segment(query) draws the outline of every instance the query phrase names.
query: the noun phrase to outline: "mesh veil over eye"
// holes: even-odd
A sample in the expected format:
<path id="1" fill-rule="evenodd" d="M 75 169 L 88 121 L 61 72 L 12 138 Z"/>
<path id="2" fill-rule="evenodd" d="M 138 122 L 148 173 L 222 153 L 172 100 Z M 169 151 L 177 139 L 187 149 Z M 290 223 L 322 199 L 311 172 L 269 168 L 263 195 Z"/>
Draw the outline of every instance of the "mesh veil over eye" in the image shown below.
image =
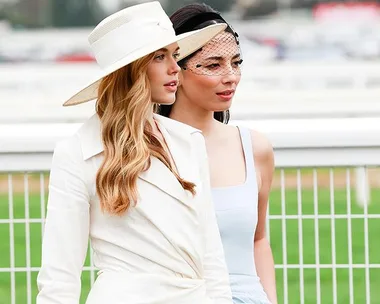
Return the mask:
<path id="1" fill-rule="evenodd" d="M 238 35 L 227 32 L 223 32 L 217 36 L 208 43 L 187 60 L 185 59 L 182 69 L 199 75 L 216 76 L 231 75 L 229 74 L 241 75 L 241 63 L 242 65 L 241 51 L 239 46 Z"/>

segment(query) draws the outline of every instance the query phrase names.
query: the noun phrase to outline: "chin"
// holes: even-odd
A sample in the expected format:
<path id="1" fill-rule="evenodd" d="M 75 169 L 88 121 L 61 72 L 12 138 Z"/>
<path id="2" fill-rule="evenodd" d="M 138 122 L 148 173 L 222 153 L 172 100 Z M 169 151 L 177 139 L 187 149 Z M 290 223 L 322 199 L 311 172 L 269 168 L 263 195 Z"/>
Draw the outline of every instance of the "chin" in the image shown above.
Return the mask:
<path id="1" fill-rule="evenodd" d="M 175 100 L 175 98 L 169 98 L 171 99 L 162 100 L 158 101 L 159 104 L 166 105 L 170 105 L 174 104 Z"/>
<path id="2" fill-rule="evenodd" d="M 216 107 L 211 111 L 217 112 L 220 112 L 225 111 L 230 109 L 232 104 L 230 101 L 228 104 L 218 105 L 220 106 Z"/>
<path id="3" fill-rule="evenodd" d="M 162 105 L 170 105 L 174 104 L 175 100 L 165 101 L 160 100 L 160 101 L 157 102 L 157 104 Z"/>
<path id="4" fill-rule="evenodd" d="M 166 105 L 170 105 L 174 103 L 175 101 L 175 95 L 171 96 L 166 97 L 168 98 L 161 98 L 158 103 L 161 104 Z"/>
<path id="5" fill-rule="evenodd" d="M 153 102 L 157 104 L 168 105 L 172 105 L 175 101 L 175 96 L 171 96 L 166 98 L 153 99 Z"/>

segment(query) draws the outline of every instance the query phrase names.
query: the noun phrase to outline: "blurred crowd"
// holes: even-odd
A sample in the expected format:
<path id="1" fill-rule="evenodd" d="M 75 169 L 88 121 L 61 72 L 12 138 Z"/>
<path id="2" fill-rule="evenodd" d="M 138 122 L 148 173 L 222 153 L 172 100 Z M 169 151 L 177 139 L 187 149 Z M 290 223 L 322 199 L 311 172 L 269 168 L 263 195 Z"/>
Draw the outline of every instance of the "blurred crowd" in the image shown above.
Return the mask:
<path id="1" fill-rule="evenodd" d="M 281 61 L 319 61 L 380 60 L 380 2 L 373 2 L 351 1 L 347 3 L 316 3 L 307 8 L 294 7 L 271 10 L 270 2 L 252 1 L 236 1 L 224 14 L 240 35 L 245 63 L 261 63 Z M 32 28 L 20 27 L 0 15 L 0 63 L 41 62 L 47 63 L 56 62 L 93 62 L 94 58 L 89 50 L 86 38 L 90 30 L 91 26 L 52 26 Z M 111 5 L 121 1 L 107 1 L 107 6 L 102 6 L 104 11 L 117 9 Z M 226 1 L 211 3 L 204 1 L 212 5 L 216 5 L 223 9 L 227 8 Z M 251 5 L 252 16 L 247 16 L 248 8 L 243 10 L 247 3 Z M 262 8 L 267 8 L 265 13 L 258 13 Z M 256 11 L 252 9 L 253 2 L 256 6 Z M 298 1 L 289 1 L 290 4 Z M 178 7 L 180 2 L 175 2 Z M 56 0 L 52 3 L 60 2 Z M 168 1 L 164 1 L 168 6 Z"/>

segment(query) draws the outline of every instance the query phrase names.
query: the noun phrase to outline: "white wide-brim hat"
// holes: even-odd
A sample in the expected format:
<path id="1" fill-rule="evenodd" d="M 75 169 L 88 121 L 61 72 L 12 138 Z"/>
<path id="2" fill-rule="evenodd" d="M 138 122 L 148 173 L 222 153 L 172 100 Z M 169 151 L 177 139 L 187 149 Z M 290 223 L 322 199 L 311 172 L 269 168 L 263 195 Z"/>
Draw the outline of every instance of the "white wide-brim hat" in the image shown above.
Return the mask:
<path id="1" fill-rule="evenodd" d="M 66 106 L 76 105 L 98 98 L 98 87 L 102 78 L 129 64 L 134 61 L 173 43 L 177 42 L 180 48 L 179 52 L 180 54 L 178 61 L 199 49 L 219 33 L 226 28 L 226 24 L 215 24 L 199 30 L 186 33 L 176 36 L 171 21 L 163 9 L 158 1 L 128 7 L 110 16 L 99 23 L 91 33 L 88 38 L 91 48 L 96 60 L 103 72 L 99 76 L 83 89 L 76 93 L 62 105 Z"/>

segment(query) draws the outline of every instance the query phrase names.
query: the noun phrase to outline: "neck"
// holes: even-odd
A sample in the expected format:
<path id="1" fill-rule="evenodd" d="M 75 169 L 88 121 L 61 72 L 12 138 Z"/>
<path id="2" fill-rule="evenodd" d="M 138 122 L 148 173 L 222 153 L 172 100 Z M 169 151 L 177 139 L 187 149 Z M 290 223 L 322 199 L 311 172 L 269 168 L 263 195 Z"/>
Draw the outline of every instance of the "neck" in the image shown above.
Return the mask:
<path id="1" fill-rule="evenodd" d="M 158 127 L 157 126 L 156 122 L 153 115 L 153 113 L 152 111 L 152 115 L 149 116 L 148 121 L 148 122 L 151 126 L 153 134 L 157 135 L 155 136 L 160 136 L 161 133 Z"/>
<path id="2" fill-rule="evenodd" d="M 211 133 L 216 125 L 216 122 L 214 118 L 214 112 L 199 108 L 200 107 L 195 107 L 193 103 L 184 96 L 178 95 L 170 114 L 170 118 L 181 122 L 191 126 L 202 131 L 205 137 L 206 136 Z"/>

